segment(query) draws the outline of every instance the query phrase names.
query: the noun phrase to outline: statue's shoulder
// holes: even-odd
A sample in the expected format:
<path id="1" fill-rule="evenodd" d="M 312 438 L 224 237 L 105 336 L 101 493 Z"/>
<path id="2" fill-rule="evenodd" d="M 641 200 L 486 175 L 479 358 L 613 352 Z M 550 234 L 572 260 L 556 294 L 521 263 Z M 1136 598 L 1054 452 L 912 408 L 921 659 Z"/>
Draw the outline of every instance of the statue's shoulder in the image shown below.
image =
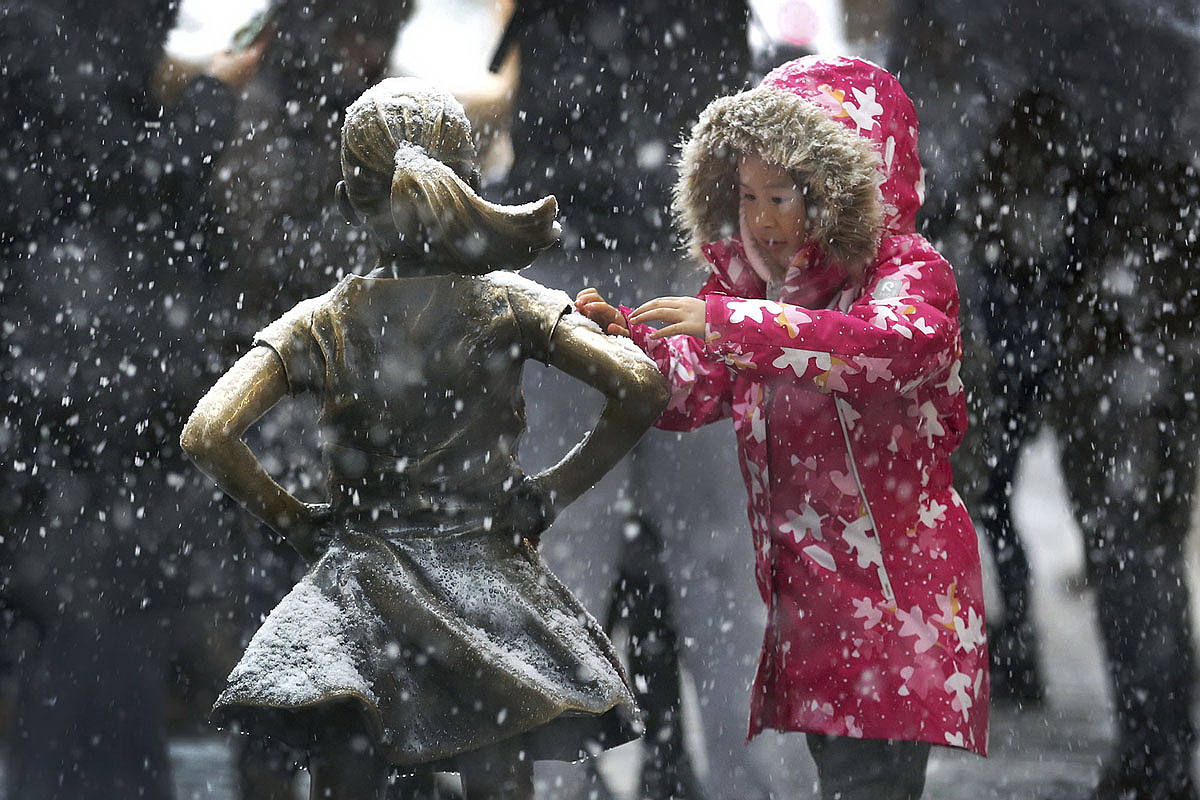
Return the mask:
<path id="1" fill-rule="evenodd" d="M 481 281 L 506 295 L 516 313 L 535 313 L 540 315 L 547 310 L 559 310 L 566 306 L 572 306 L 572 300 L 566 292 L 552 288 L 512 271 L 496 271 L 479 276 Z"/>
<path id="2" fill-rule="evenodd" d="M 363 283 L 361 277 L 351 274 L 346 274 L 337 283 L 323 294 L 308 298 L 299 303 L 294 307 L 293 312 L 298 310 L 311 318 L 320 313 L 337 315 L 339 312 L 344 313 L 352 307 L 357 299 L 363 292 Z"/>

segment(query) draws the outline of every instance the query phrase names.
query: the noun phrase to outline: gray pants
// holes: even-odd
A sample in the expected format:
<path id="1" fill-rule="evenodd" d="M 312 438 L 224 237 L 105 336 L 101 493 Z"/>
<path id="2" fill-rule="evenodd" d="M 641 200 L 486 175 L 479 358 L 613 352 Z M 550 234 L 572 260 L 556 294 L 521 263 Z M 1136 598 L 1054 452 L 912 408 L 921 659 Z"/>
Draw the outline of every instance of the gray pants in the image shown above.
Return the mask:
<path id="1" fill-rule="evenodd" d="M 931 747 L 929 743 L 919 742 L 863 739 L 807 734 L 806 739 L 811 754 L 817 766 L 822 800 L 919 800 L 924 790 L 926 769 Z"/>

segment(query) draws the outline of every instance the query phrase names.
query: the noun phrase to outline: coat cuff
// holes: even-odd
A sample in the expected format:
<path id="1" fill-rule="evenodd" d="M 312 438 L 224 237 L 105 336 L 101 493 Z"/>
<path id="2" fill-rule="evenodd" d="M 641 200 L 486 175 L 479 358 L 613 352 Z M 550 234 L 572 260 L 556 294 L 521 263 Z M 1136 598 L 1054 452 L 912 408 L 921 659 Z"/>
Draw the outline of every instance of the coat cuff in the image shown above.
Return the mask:
<path id="1" fill-rule="evenodd" d="M 625 319 L 628 325 L 631 340 L 643 351 L 649 353 L 657 340 L 650 340 L 650 335 L 655 329 L 651 326 L 644 324 L 628 324 L 629 318 L 633 311 L 629 306 L 619 305 L 618 309 Z"/>

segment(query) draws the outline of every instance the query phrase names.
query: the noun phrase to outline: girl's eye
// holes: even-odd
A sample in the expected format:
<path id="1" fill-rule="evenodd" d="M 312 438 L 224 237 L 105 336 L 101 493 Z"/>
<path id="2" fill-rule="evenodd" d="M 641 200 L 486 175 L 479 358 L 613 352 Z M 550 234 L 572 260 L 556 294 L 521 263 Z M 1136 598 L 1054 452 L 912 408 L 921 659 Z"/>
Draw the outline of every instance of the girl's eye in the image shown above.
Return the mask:
<path id="1" fill-rule="evenodd" d="M 757 199 L 755 195 L 750 193 L 743 193 L 742 196 L 743 201 L 753 201 Z"/>

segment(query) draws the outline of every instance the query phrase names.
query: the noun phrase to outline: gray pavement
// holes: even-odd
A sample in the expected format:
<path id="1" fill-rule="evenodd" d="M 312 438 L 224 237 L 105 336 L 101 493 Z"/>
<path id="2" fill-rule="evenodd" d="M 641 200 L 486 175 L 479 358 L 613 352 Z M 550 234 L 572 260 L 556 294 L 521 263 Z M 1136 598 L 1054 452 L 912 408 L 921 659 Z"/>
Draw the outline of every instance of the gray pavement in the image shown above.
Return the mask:
<path id="1" fill-rule="evenodd" d="M 986 760 L 943 750 L 937 753 L 930 766 L 927 797 L 969 800 L 1017 800 L 1085 798 L 1111 740 L 1111 705 L 1106 694 L 1104 673 L 1090 593 L 1079 591 L 1076 578 L 1082 567 L 1082 549 L 1079 531 L 1068 511 L 1052 445 L 1042 438 L 1024 456 L 1013 501 L 1019 530 L 1029 543 L 1035 583 L 1035 611 L 1044 642 L 1043 665 L 1048 684 L 1048 700 L 1043 708 L 1032 710 L 994 707 L 990 733 L 990 756 Z"/>

